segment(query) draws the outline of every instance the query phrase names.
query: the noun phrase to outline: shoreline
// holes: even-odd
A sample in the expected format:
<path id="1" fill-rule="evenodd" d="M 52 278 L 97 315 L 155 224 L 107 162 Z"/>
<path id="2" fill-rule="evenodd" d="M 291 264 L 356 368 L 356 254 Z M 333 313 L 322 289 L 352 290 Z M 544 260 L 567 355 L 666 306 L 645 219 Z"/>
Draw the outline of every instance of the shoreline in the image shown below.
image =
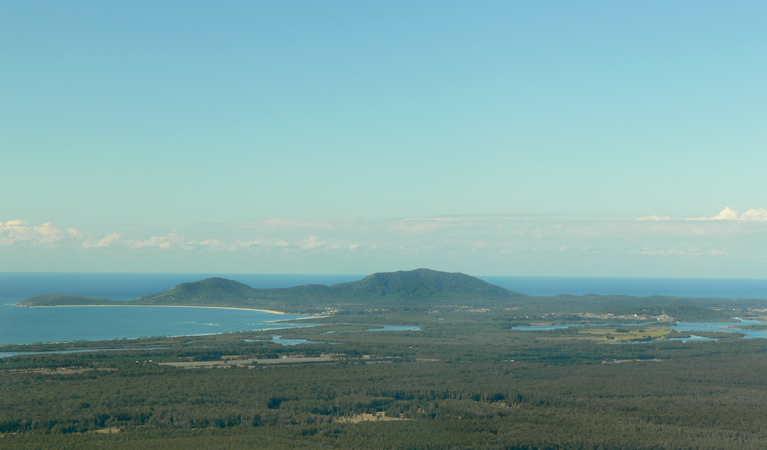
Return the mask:
<path id="1" fill-rule="evenodd" d="M 49 341 L 18 343 L 1 343 L 0 347 L 11 346 L 27 346 L 39 344 L 47 345 L 56 344 L 73 344 L 80 340 L 91 342 L 111 341 L 117 339 L 132 341 L 147 338 L 177 338 L 199 336 L 212 336 L 233 333 L 264 332 L 281 330 L 286 327 L 310 327 L 316 324 L 303 322 L 304 320 L 327 317 L 327 315 L 320 315 L 296 314 L 279 311 L 263 309 L 221 306 L 168 305 L 137 305 L 133 304 L 125 305 L 116 304 L 88 305 L 39 305 L 31 306 L 12 303 L 6 303 L 5 306 L 35 309 L 40 308 L 44 309 L 63 308 L 110 307 L 188 308 L 214 309 L 248 311 L 254 311 L 283 316 L 282 318 L 266 317 L 254 320 L 257 324 L 261 324 L 261 328 L 251 329 L 246 328 L 228 331 L 212 331 L 175 334 L 164 334 L 129 337 L 122 337 L 98 339 L 89 338 L 85 339 L 65 339 Z M 108 348 L 92 349 L 88 348 L 81 351 L 104 350 L 117 350 L 120 348 Z M 30 354 L 49 353 L 49 351 L 31 351 Z M 0 354 L 1 359 L 12 355 Z M 69 353 L 68 349 L 62 353 Z M 15 350 L 9 353 L 17 353 Z M 196 314 L 206 314 L 200 312 Z"/>
<path id="2" fill-rule="evenodd" d="M 69 307 L 150 307 L 173 308 L 194 308 L 217 309 L 239 310 L 248 311 L 257 311 L 280 315 L 286 315 L 307 316 L 304 318 L 313 318 L 318 317 L 304 314 L 289 313 L 281 311 L 253 308 L 221 306 L 206 306 L 184 305 L 155 305 L 127 304 L 123 305 L 115 304 L 110 304 L 76 305 L 22 305 L 15 303 L 12 306 L 27 308 L 46 308 Z M 284 319 L 287 320 L 300 320 L 298 319 Z"/>

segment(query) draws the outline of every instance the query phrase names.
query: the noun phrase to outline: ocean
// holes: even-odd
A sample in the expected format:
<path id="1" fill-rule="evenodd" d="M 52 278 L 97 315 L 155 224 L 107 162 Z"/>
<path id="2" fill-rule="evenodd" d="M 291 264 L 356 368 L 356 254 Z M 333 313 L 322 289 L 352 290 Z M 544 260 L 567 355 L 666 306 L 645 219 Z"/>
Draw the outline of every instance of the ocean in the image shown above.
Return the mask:
<path id="1" fill-rule="evenodd" d="M 529 295 L 549 296 L 563 294 L 583 295 L 588 294 L 611 295 L 625 295 L 643 297 L 655 295 L 698 298 L 751 299 L 767 299 L 767 279 L 684 278 L 642 278 L 620 277 L 478 277 L 488 282 L 513 291 Z"/>
<path id="2" fill-rule="evenodd" d="M 0 344 L 26 344 L 42 342 L 64 342 L 80 340 L 92 341 L 142 337 L 200 335 L 239 331 L 271 329 L 277 330 L 298 325 L 274 322 L 303 316 L 275 314 L 259 311 L 204 308 L 181 308 L 129 306 L 121 307 L 97 306 L 42 308 L 21 308 L 12 304 L 30 297 L 48 294 L 77 295 L 125 300 L 163 291 L 183 282 L 193 282 L 212 276 L 223 276 L 256 287 L 286 287 L 308 283 L 326 284 L 347 281 L 349 277 L 314 275 L 278 275 L 144 274 L 56 273 L 0 273 Z"/>
<path id="3" fill-rule="evenodd" d="M 361 279 L 365 275 L 278 275 L 256 274 L 114 274 L 92 273 L 0 273 L 0 344 L 17 344 L 82 340 L 103 340 L 168 335 L 174 336 L 207 334 L 262 329 L 277 329 L 295 325 L 270 322 L 295 317 L 252 311 L 200 308 L 127 307 L 91 307 L 21 308 L 11 304 L 33 296 L 51 294 L 77 295 L 125 300 L 163 291 L 183 282 L 194 282 L 214 275 L 235 280 L 256 288 L 287 287 L 305 284 L 332 284 Z M 748 298 L 767 298 L 767 280 L 755 279 L 609 278 L 564 277 L 478 277 L 484 280 L 510 290 L 530 295 L 585 294 L 610 294 L 640 296 L 663 295 L 686 297 Z"/>

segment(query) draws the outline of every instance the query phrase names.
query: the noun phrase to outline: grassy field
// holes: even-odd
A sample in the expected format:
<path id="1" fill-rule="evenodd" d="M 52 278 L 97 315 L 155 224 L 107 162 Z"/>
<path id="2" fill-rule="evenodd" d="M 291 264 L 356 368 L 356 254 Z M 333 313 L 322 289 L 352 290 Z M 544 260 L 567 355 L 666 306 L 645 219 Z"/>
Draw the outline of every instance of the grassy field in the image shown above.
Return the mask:
<path id="1" fill-rule="evenodd" d="M 578 329 L 578 334 L 597 341 L 625 342 L 636 341 L 646 341 L 662 339 L 672 332 L 671 328 L 666 326 L 621 326 L 617 327 L 583 327 Z"/>

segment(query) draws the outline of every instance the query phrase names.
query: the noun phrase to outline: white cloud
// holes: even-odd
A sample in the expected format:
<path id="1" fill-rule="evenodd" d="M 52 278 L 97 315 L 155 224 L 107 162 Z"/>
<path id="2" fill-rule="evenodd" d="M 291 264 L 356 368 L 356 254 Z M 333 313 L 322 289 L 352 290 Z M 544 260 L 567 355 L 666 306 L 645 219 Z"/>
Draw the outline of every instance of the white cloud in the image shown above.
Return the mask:
<path id="1" fill-rule="evenodd" d="M 304 240 L 299 243 L 300 248 L 305 249 L 315 249 L 319 247 L 325 247 L 328 243 L 318 240 L 320 239 L 316 236 L 313 235 L 308 238 Z"/>
<path id="2" fill-rule="evenodd" d="M 689 250 L 673 249 L 654 250 L 652 249 L 643 249 L 639 254 L 653 256 L 678 256 L 689 257 L 712 256 L 725 256 L 729 253 L 723 250 L 702 250 L 693 249 Z"/>
<path id="3" fill-rule="evenodd" d="M 192 241 L 184 241 L 184 236 L 174 231 L 164 236 L 154 236 L 148 239 L 135 241 L 129 246 L 134 249 L 145 248 L 158 248 L 164 250 L 172 248 L 180 248 L 189 249 L 195 247 L 195 243 Z"/>
<path id="4" fill-rule="evenodd" d="M 34 232 L 33 228 L 29 226 L 28 222 L 21 220 L 10 220 L 5 223 L 4 233 L 9 243 L 14 243 L 24 241 L 31 241 L 34 237 Z"/>
<path id="5" fill-rule="evenodd" d="M 226 227 L 233 228 L 260 230 L 281 231 L 310 228 L 319 229 L 328 229 L 337 225 L 337 223 L 325 220 L 302 220 L 286 218 L 271 218 L 263 219 L 243 224 L 231 224 Z"/>
<path id="6" fill-rule="evenodd" d="M 763 221 L 767 221 L 767 210 L 763 208 L 751 209 L 742 214 L 738 211 L 730 207 L 726 207 L 715 216 L 711 217 L 690 218 L 684 219 L 690 221 Z"/>
<path id="7" fill-rule="evenodd" d="M 112 233 L 100 239 L 97 239 L 90 236 L 83 241 L 82 246 L 85 248 L 103 248 L 108 247 L 117 242 L 121 238 L 121 234 L 117 233 Z M 81 236 L 83 234 L 78 232 Z"/>
<path id="8" fill-rule="evenodd" d="M 637 218 L 636 220 L 641 221 L 666 221 L 671 220 L 671 217 L 667 216 L 653 215 L 649 215 L 651 216 L 646 216 Z"/>
<path id="9" fill-rule="evenodd" d="M 234 250 L 237 248 L 235 243 L 229 244 L 221 240 L 217 239 L 206 239 L 197 243 L 198 248 L 203 248 L 214 251 L 230 250 Z M 194 242 L 189 242 L 189 245 L 194 245 Z"/>
<path id="10" fill-rule="evenodd" d="M 413 233 L 419 233 L 433 231 L 443 227 L 451 222 L 455 222 L 455 219 L 435 217 L 431 218 L 411 218 L 403 219 L 393 224 L 395 230 Z"/>
<path id="11" fill-rule="evenodd" d="M 31 224 L 23 220 L 0 222 L 0 248 L 18 249 L 31 260 L 47 249 L 57 249 L 55 254 L 107 262 L 118 255 L 141 260 L 149 254 L 182 265 L 187 263 L 199 266 L 248 262 L 275 261 L 288 267 L 311 263 L 314 271 L 351 261 L 361 266 L 371 267 L 384 261 L 392 267 L 402 264 L 476 266 L 501 268 L 506 267 L 526 268 L 524 261 L 539 261 L 543 272 L 546 266 L 542 261 L 549 257 L 562 267 L 589 267 L 600 259 L 647 269 L 644 273 L 658 274 L 655 268 L 663 264 L 685 266 L 728 267 L 735 262 L 767 263 L 767 236 L 760 221 L 767 219 L 767 209 L 752 209 L 743 214 L 730 208 L 703 221 L 686 221 L 665 216 L 649 216 L 627 220 L 581 220 L 558 217 L 477 216 L 371 219 L 348 219 L 313 221 L 327 226 L 320 229 L 301 226 L 301 221 L 273 220 L 267 226 L 205 225 L 168 233 L 166 229 L 140 232 L 136 227 L 107 230 L 93 235 L 84 224 L 76 228 L 58 227 L 51 223 Z M 7 251 L 7 260 L 20 253 Z"/>
<path id="12" fill-rule="evenodd" d="M 37 233 L 41 242 L 49 243 L 57 241 L 61 239 L 64 235 L 63 231 L 55 227 L 50 223 L 45 223 L 41 225 L 32 227 L 33 231 Z"/>
<path id="13" fill-rule="evenodd" d="M 49 221 L 40 225 L 30 225 L 27 221 L 16 219 L 10 220 L 4 223 L 0 221 L 0 245 L 12 245 L 22 243 L 26 243 L 35 245 L 52 244 L 58 242 L 67 235 L 62 230 L 54 226 Z"/>
<path id="14" fill-rule="evenodd" d="M 247 249 L 263 245 L 261 240 L 248 240 L 246 241 L 238 239 L 231 244 L 231 249 Z"/>
<path id="15" fill-rule="evenodd" d="M 767 209 L 761 208 L 756 209 L 751 209 L 747 211 L 741 216 L 741 220 L 758 221 L 767 221 Z"/>

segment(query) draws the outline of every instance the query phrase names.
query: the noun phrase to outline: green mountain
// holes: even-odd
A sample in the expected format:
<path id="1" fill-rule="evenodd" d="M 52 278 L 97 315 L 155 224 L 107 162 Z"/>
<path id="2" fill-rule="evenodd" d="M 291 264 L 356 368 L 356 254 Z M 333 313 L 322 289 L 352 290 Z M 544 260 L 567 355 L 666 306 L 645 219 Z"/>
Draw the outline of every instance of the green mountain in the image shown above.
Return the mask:
<path id="1" fill-rule="evenodd" d="M 237 306 L 248 307 L 249 301 L 258 297 L 259 290 L 235 281 L 216 277 L 190 283 L 183 283 L 161 293 L 143 296 L 129 302 L 133 304 L 156 305 L 231 306 Z"/>
<path id="2" fill-rule="evenodd" d="M 515 299 L 524 295 L 504 289 L 481 280 L 461 273 L 448 273 L 425 269 L 418 269 L 411 271 L 401 271 L 389 273 L 376 273 L 358 281 L 339 284 L 332 286 L 330 290 L 353 297 L 372 299 L 383 299 L 399 303 L 413 302 L 418 303 L 432 303 L 436 301 L 449 303 L 456 302 L 461 305 L 470 304 L 474 306 L 488 302 L 497 303 L 498 301 Z"/>
<path id="3" fill-rule="evenodd" d="M 192 283 L 184 283 L 160 293 L 141 297 L 125 302 L 117 302 L 107 299 L 92 299 L 84 297 L 52 296 L 35 297 L 19 302 L 20 306 L 37 306 L 113 304 L 147 305 L 232 307 L 280 310 L 290 312 L 319 312 L 329 308 L 358 309 L 374 308 L 379 309 L 424 309 L 432 307 L 450 305 L 476 307 L 483 307 L 496 305 L 524 296 L 464 274 L 439 272 L 427 269 L 374 274 L 358 281 L 337 284 L 332 286 L 316 285 L 304 285 L 290 288 L 256 289 L 238 282 L 222 278 L 211 278 Z"/>

